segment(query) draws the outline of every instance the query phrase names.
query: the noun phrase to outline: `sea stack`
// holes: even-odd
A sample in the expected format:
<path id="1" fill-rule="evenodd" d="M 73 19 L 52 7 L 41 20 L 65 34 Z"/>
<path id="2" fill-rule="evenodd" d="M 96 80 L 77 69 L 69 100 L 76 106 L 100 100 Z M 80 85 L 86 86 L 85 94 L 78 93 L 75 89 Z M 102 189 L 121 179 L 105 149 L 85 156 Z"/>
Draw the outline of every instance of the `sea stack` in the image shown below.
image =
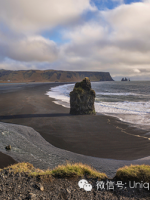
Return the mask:
<path id="1" fill-rule="evenodd" d="M 86 77 L 80 82 L 78 82 L 76 83 L 72 92 L 70 92 L 70 114 L 79 115 L 83 115 L 88 114 L 86 115 L 95 114 L 95 109 L 94 105 L 95 97 L 96 96 L 95 91 L 91 89 L 91 83 L 89 78 L 87 77 Z"/>

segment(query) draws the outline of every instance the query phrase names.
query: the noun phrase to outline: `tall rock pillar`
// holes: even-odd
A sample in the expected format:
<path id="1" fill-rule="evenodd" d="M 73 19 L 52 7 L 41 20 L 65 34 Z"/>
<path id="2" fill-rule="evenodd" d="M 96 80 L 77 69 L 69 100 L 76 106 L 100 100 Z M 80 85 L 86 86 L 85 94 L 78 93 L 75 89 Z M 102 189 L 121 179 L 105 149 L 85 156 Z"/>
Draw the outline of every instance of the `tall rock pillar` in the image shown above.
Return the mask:
<path id="1" fill-rule="evenodd" d="M 91 89 L 91 83 L 89 78 L 87 77 L 86 77 L 80 82 L 78 82 L 76 83 L 72 92 L 70 92 L 70 114 L 78 115 L 91 114 L 95 114 L 95 109 L 94 105 L 95 97 L 96 96 L 95 91 Z"/>

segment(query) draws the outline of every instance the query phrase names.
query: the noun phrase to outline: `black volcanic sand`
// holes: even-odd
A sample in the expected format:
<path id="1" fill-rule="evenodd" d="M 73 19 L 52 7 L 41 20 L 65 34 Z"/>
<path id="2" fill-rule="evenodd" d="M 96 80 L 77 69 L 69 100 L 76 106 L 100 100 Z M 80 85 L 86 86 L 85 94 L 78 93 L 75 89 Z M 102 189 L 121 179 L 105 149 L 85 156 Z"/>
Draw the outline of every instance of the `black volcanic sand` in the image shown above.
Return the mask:
<path id="1" fill-rule="evenodd" d="M 11 164 L 16 164 L 17 163 L 14 159 L 7 155 L 0 152 L 0 169 L 1 169 L 8 166 L 13 165 Z"/>
<path id="2" fill-rule="evenodd" d="M 117 159 L 122 160 L 130 160 L 142 158 L 150 155 L 150 141 L 146 138 L 142 138 L 146 132 L 129 126 L 129 125 L 120 121 L 115 118 L 103 115 L 98 115 L 94 116 L 90 115 L 78 116 L 74 116 L 69 114 L 69 109 L 53 103 L 54 99 L 48 97 L 45 93 L 52 87 L 60 85 L 60 83 L 51 83 L 35 84 L 24 84 L 20 89 L 11 91 L 10 87 L 7 94 L 7 86 L 0 95 L 0 121 L 3 122 L 11 123 L 29 126 L 33 128 L 40 133 L 45 140 L 57 147 L 77 153 L 85 155 L 103 158 Z M 136 135 L 142 136 L 138 138 Z M 0 86 L 0 88 L 6 86 Z"/>
<path id="3" fill-rule="evenodd" d="M 93 186 L 92 191 L 87 191 L 79 188 L 78 183 L 82 178 L 77 177 L 63 178 L 45 177 L 41 176 L 35 177 L 30 176 L 26 173 L 15 173 L 15 174 L 8 169 L 4 170 L 0 171 L 1 182 L 1 186 L 0 199 L 3 200 L 25 200 L 29 199 L 34 200 L 69 200 L 74 199 L 79 200 L 77 199 L 86 200 L 101 200 L 99 199 L 108 200 L 149 200 L 149 191 L 142 189 L 134 189 L 127 187 L 120 190 L 120 188 L 115 188 L 115 190 L 97 190 L 96 183 L 98 179 L 93 179 L 85 177 L 88 182 Z"/>

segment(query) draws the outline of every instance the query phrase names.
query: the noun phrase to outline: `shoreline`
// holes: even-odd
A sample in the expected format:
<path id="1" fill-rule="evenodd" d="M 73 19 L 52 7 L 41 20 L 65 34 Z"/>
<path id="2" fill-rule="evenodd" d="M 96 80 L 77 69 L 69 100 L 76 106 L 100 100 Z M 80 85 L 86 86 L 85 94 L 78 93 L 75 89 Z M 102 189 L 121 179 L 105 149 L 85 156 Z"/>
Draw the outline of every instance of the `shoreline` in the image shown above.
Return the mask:
<path id="1" fill-rule="evenodd" d="M 5 151 L 0 148 L 0 150 L 10 156 L 19 163 L 24 162 L 33 164 L 34 167 L 45 170 L 49 169 L 53 169 L 59 165 L 65 165 L 69 162 L 70 163 L 81 163 L 86 164 L 90 166 L 100 172 L 107 174 L 108 177 L 112 179 L 116 175 L 116 171 L 120 168 L 125 166 L 136 165 L 141 165 L 143 164 L 150 165 L 150 156 L 141 159 L 135 160 L 117 160 L 113 159 L 99 158 L 88 156 L 83 155 L 75 153 L 58 148 L 52 145 L 48 142 L 37 132 L 33 128 L 26 126 L 18 125 L 0 122 L 0 129 L 8 133 L 4 134 L 3 137 L 0 133 L 0 146 L 1 148 L 1 141 L 4 139 L 7 144 L 10 140 L 13 144 L 11 151 Z M 5 134 L 5 139 L 4 137 Z"/>
<path id="2" fill-rule="evenodd" d="M 127 124 L 128 126 L 136 128 L 140 130 L 146 131 L 149 132 L 150 130 L 150 126 L 147 121 L 147 124 L 139 123 L 134 119 L 137 119 L 138 121 L 137 113 L 124 113 L 117 112 L 119 113 L 113 113 L 113 111 L 109 113 L 106 113 L 104 109 L 103 111 L 103 105 L 104 107 L 106 106 L 102 104 L 101 106 L 99 105 L 102 103 L 95 101 L 95 106 L 96 114 L 98 115 L 102 115 L 115 118 L 120 121 Z M 69 93 L 67 86 L 67 85 L 62 86 L 64 87 L 55 87 L 58 89 L 52 88 L 50 92 L 47 92 L 47 94 L 50 98 L 54 99 L 54 103 L 70 109 L 69 96 L 68 97 Z M 66 93 L 67 92 L 68 93 L 64 94 L 61 92 L 61 88 L 64 92 L 67 87 Z M 73 83 L 68 85 L 70 85 L 72 88 L 74 84 Z M 102 105 L 102 111 L 99 107 L 101 107 Z M 132 103 L 132 102 L 133 101 L 129 102 Z M 106 107 L 108 106 L 109 108 L 108 104 Z M 146 120 L 145 118 L 144 122 Z M 131 107 L 130 109 L 132 110 Z M 97 83 L 99 83 L 98 81 Z M 139 120 L 140 122 L 140 119 Z"/>
<path id="3" fill-rule="evenodd" d="M 140 130 L 133 127 L 129 127 L 128 124 L 114 118 L 102 115 L 90 116 L 73 116 L 69 115 L 69 109 L 57 104 L 53 103 L 54 99 L 51 98 L 44 94 L 52 87 L 60 85 L 60 83 L 42 83 L 36 85 L 34 84 L 26 84 L 27 86 L 18 89 L 10 92 L 10 87 L 5 93 L 1 93 L 2 99 L 1 97 L 0 110 L 2 111 L 0 117 L 0 122 L 4 122 L 14 124 L 23 125 L 31 127 L 36 131 L 48 142 L 57 148 L 63 151 L 66 150 L 67 152 L 80 154 L 82 158 L 85 156 L 91 157 L 91 156 L 95 159 L 100 159 L 113 161 L 113 159 L 120 161 L 126 160 L 127 162 L 139 159 L 142 159 L 149 156 L 150 145 L 148 139 L 136 137 L 137 134 L 143 137 L 146 131 Z M 124 134 L 124 131 L 128 132 L 133 135 Z M 116 128 L 119 127 L 120 129 Z"/>

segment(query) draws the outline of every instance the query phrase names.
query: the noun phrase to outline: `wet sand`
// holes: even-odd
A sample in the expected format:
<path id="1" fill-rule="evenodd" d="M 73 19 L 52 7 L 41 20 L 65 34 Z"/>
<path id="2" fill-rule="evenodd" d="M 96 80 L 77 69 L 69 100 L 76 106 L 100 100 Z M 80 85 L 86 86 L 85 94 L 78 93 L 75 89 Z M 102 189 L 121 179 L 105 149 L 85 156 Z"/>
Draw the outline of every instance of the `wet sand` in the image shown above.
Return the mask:
<path id="1" fill-rule="evenodd" d="M 39 132 L 44 139 L 53 145 L 60 148 L 80 154 L 96 157 L 103 158 L 107 158 L 121 160 L 133 160 L 142 158 L 150 155 L 150 140 L 144 135 L 146 131 L 141 130 L 131 127 L 127 124 L 122 122 L 115 118 L 103 115 L 89 116 L 90 115 L 78 116 L 74 116 L 69 114 L 69 109 L 53 103 L 54 99 L 50 98 L 45 94 L 50 88 L 61 84 L 59 83 L 50 83 L 36 84 L 26 84 L 22 85 L 17 89 L 9 87 L 7 86 L 0 86 L 0 120 L 2 122 L 17 124 L 22 125 L 29 126 L 33 128 L 38 132 Z M 3 91 L 1 89 L 3 87 Z"/>
<path id="2" fill-rule="evenodd" d="M 0 169 L 1 169 L 8 166 L 13 165 L 11 164 L 16 164 L 17 163 L 14 159 L 7 155 L 0 152 Z"/>

